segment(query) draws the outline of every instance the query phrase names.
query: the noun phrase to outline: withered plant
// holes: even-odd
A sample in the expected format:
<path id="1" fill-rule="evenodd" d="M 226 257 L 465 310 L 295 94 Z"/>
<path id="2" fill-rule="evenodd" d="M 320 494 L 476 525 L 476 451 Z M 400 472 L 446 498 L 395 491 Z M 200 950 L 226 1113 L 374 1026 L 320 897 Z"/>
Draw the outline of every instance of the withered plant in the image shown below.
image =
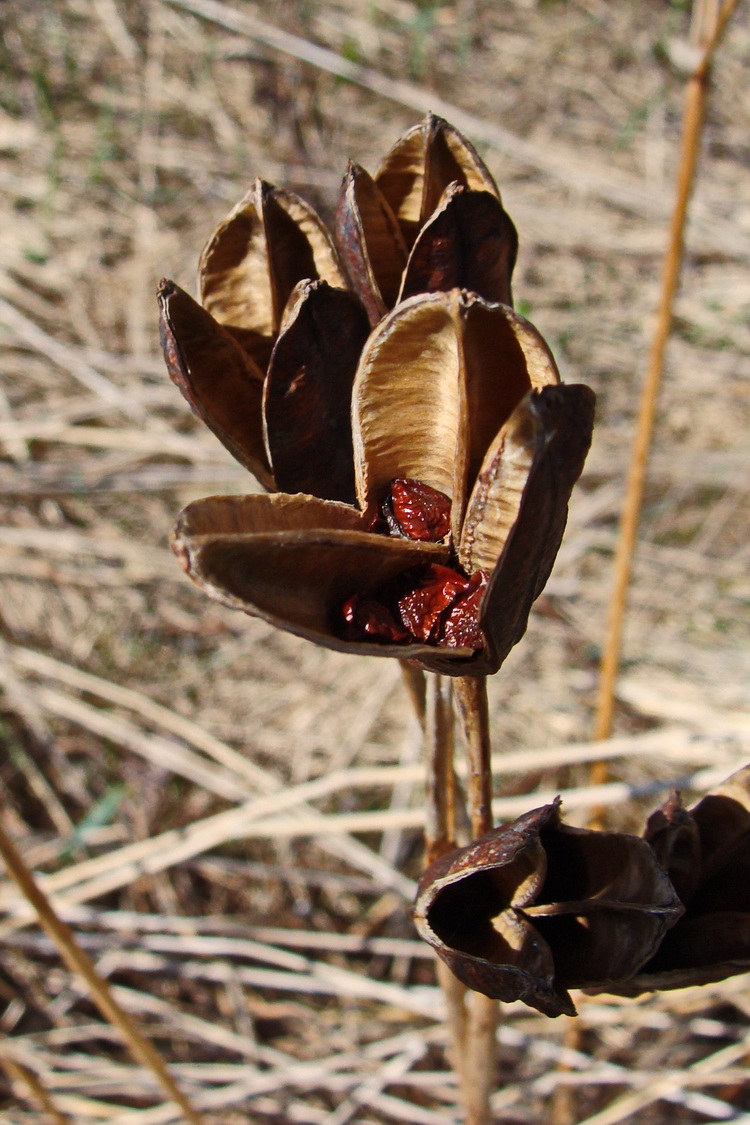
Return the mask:
<path id="1" fill-rule="evenodd" d="M 450 972 L 439 972 L 468 1123 L 489 1123 L 498 1000 L 522 1000 L 547 1015 L 576 1014 L 568 988 L 648 988 L 649 969 L 685 908 L 648 842 L 625 834 L 566 827 L 556 802 L 495 829 L 486 682 L 526 631 L 530 608 L 546 584 L 562 539 L 571 491 L 582 470 L 593 427 L 594 395 L 584 386 L 562 384 L 552 354 L 537 330 L 510 307 L 517 236 L 490 173 L 465 137 L 432 113 L 398 140 L 373 176 L 351 163 L 343 182 L 332 236 L 308 203 L 259 180 L 210 237 L 200 261 L 198 303 L 170 280 L 159 285 L 162 345 L 170 374 L 195 412 L 269 492 L 259 495 L 211 497 L 193 502 L 181 513 L 170 542 L 188 575 L 211 597 L 328 648 L 400 660 L 424 729 L 427 772 L 426 866 L 413 915 L 418 929 Z M 459 839 L 460 797 L 452 762 L 454 700 L 467 754 L 467 793 L 471 840 Z M 716 957 L 719 975 L 739 970 L 729 952 L 748 951 L 743 934 Z"/>
<path id="2" fill-rule="evenodd" d="M 619 736 L 587 789 L 585 733 L 633 374 L 667 208 L 653 149 L 667 151 L 676 95 L 688 75 L 685 159 L 621 550 L 631 552 L 713 51 L 735 3 L 697 0 L 692 54 L 669 40 L 684 13 L 641 4 L 392 7 L 430 23 L 472 84 L 456 84 L 458 108 L 441 108 L 439 74 L 422 89 L 398 82 L 399 60 L 355 61 L 357 28 L 392 16 L 381 5 L 315 5 L 289 34 L 269 4 L 160 0 L 147 6 L 55 0 L 37 13 L 12 0 L 4 62 L 0 171 L 9 193 L 0 310 L 10 380 L 0 394 L 4 688 L 1 850 L 10 878 L 0 886 L 0 1103 L 22 1121 L 459 1121 L 518 1115 L 562 1125 L 689 1114 L 726 1119 L 745 1099 L 747 997 L 728 976 L 750 968 L 747 771 L 717 786 L 741 761 L 745 716 L 720 693 L 731 649 L 724 634 L 709 644 L 718 699 L 696 723 L 645 730 L 673 717 L 676 695 L 622 677 Z M 696 214 L 693 274 L 706 291 L 681 310 L 680 399 L 669 415 L 628 652 L 656 671 L 667 621 L 673 684 L 693 691 L 685 574 L 705 583 L 716 631 L 743 600 L 742 475 L 702 463 L 718 415 L 723 443 L 740 425 L 741 348 L 698 334 L 716 322 L 712 294 L 739 308 L 743 281 L 732 270 L 748 261 L 738 190 L 744 118 L 729 75 L 701 215 Z M 159 288 L 167 366 L 194 411 L 220 440 L 196 427 L 165 379 L 151 294 L 161 272 L 186 284 L 195 243 L 243 191 L 248 167 L 333 201 L 336 186 L 329 150 L 368 152 L 397 132 L 392 97 L 417 117 L 432 108 L 504 158 L 503 201 L 492 175 L 462 133 L 434 114 L 410 128 L 371 173 L 351 162 L 329 231 L 302 196 L 259 179 L 220 224 L 201 255 L 198 301 L 170 281 Z M 502 669 L 548 580 L 591 434 L 593 396 L 561 378 L 556 364 L 602 391 L 597 445 L 560 564 L 539 607 L 530 637 Z M 400 668 L 421 725 L 425 772 L 394 741 Z M 617 639 L 629 574 L 620 564 L 600 735 L 611 730 Z M 639 835 L 634 803 L 669 781 L 707 797 L 685 800 L 675 791 Z M 223 604 L 211 606 L 156 546 L 176 515 L 173 549 L 198 587 Z M 488 46 L 462 57 L 458 41 L 474 20 Z M 486 69 L 513 27 L 511 54 Z M 493 685 L 493 784 L 487 678 Z"/>

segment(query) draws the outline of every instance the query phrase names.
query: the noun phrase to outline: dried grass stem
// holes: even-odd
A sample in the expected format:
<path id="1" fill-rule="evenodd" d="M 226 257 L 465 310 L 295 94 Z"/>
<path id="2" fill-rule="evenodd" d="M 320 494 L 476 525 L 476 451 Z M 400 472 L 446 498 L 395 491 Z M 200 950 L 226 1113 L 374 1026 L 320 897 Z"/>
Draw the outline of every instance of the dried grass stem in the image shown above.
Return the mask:
<path id="1" fill-rule="evenodd" d="M 168 1070 L 162 1057 L 116 1000 L 107 982 L 98 974 L 90 957 L 77 943 L 69 926 L 58 917 L 47 897 L 37 884 L 12 841 L 0 825 L 0 852 L 10 875 L 24 896 L 36 911 L 41 924 L 56 945 L 69 970 L 81 976 L 88 986 L 92 997 L 106 1019 L 120 1031 L 134 1058 L 151 1071 L 166 1096 L 179 1107 L 186 1121 L 193 1125 L 201 1125 L 201 1118 L 178 1087 Z"/>
<path id="2" fill-rule="evenodd" d="M 656 326 L 642 391 L 636 431 L 633 442 L 625 499 L 621 513 L 606 636 L 601 664 L 594 737 L 603 740 L 609 737 L 613 726 L 615 687 L 620 665 L 622 634 L 635 547 L 664 360 L 666 345 L 672 328 L 673 310 L 683 256 L 685 223 L 696 171 L 713 55 L 738 0 L 726 0 L 705 43 L 700 60 L 689 80 L 685 93 L 681 153 L 677 178 L 675 205 L 671 219 Z M 592 774 L 593 783 L 602 783 L 606 778 L 606 767 L 600 765 Z"/>

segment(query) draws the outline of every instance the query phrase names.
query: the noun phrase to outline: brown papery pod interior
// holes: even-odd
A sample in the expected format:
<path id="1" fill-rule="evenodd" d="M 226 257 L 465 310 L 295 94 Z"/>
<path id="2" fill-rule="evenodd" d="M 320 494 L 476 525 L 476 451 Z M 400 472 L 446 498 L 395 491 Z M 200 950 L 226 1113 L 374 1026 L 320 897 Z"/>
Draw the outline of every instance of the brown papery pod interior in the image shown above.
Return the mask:
<path id="1" fill-rule="evenodd" d="M 271 358 L 264 388 L 263 408 L 267 451 L 279 491 L 304 492 L 326 499 L 355 503 L 354 472 L 351 426 L 351 400 L 354 377 L 362 349 L 369 332 L 369 323 L 362 305 L 352 293 L 330 287 L 325 281 L 301 282 L 290 300 L 281 331 Z"/>
<path id="2" fill-rule="evenodd" d="M 309 531 L 349 530 L 358 531 L 363 529 L 365 522 L 361 513 L 347 504 L 327 502 L 310 495 L 273 494 L 211 496 L 196 500 L 186 506 L 179 515 L 173 534 L 174 544 L 212 535 L 226 535 L 249 536 L 286 532 L 303 534 Z"/>
<path id="3" fill-rule="evenodd" d="M 647 845 L 635 836 L 570 828 L 560 822 L 558 801 L 529 813 L 433 863 L 421 878 L 414 917 L 418 930 L 466 985 L 502 1000 L 521 999 L 549 1015 L 574 1012 L 567 989 L 627 979 L 650 957 L 668 927 L 678 919 L 682 909 L 672 886 Z"/>
<path id="4" fill-rule="evenodd" d="M 249 192 L 215 231 L 201 255 L 199 281 L 202 302 L 215 318 L 230 331 L 250 355 L 265 369 L 287 300 L 299 280 L 322 278 L 334 286 L 346 286 L 335 248 L 322 222 L 312 208 L 293 193 L 275 187 L 257 179 Z"/>
<path id="5" fill-rule="evenodd" d="M 548 1015 L 576 1014 L 568 992 L 556 982 L 552 950 L 521 912 L 539 895 L 547 875 L 547 857 L 540 840 L 540 832 L 557 814 L 558 802 L 526 813 L 511 824 L 501 826 L 465 848 L 446 854 L 428 867 L 420 880 L 414 913 L 416 929 L 465 985 L 490 997 L 508 1002 L 520 999 Z"/>
<path id="6" fill-rule="evenodd" d="M 364 350 L 354 384 L 353 403 L 353 434 L 357 495 L 363 509 L 375 509 L 383 499 L 392 480 L 398 477 L 416 479 L 453 498 L 455 473 L 462 422 L 461 297 L 460 293 L 423 295 L 397 307 L 372 333 Z"/>
<path id="7" fill-rule="evenodd" d="M 481 625 L 488 643 L 486 656 L 490 669 L 495 671 L 526 630 L 530 608 L 546 583 L 559 548 L 567 519 L 567 509 L 571 491 L 581 472 L 591 439 L 595 398 L 590 389 L 582 385 L 549 386 L 530 394 L 516 411 L 506 431 L 500 434 L 488 453 L 468 505 L 459 552 L 460 562 L 470 572 L 479 567 L 493 571 L 481 608 Z"/>
<path id="8" fill-rule="evenodd" d="M 467 496 L 493 439 L 529 389 L 558 381 L 558 375 L 550 355 L 536 331 L 506 306 L 489 304 L 473 294 L 455 289 L 447 293 L 421 294 L 398 306 L 373 332 L 364 351 L 355 380 L 353 422 L 358 497 L 363 508 L 377 505 L 394 477 L 412 477 L 436 488 L 451 499 L 453 535 L 458 542 Z"/>
<path id="9" fill-rule="evenodd" d="M 531 324 L 507 306 L 487 303 L 483 300 L 467 298 L 465 302 L 465 319 L 462 339 L 465 361 L 466 408 L 469 429 L 467 490 L 471 491 L 490 447 L 507 421 L 529 391 L 556 385 L 560 381 L 556 364 L 543 338 Z"/>
<path id="10" fill-rule="evenodd" d="M 628 979 L 652 956 L 668 928 L 681 916 L 682 907 L 671 883 L 650 849 L 639 837 L 617 832 L 598 832 L 566 826 L 555 819 L 541 831 L 541 841 L 547 855 L 547 877 L 535 904 L 523 909 L 552 950 L 558 983 L 566 988 L 585 987 L 593 983 Z"/>
<path id="11" fill-rule="evenodd" d="M 337 245 L 354 290 L 366 308 L 371 326 L 375 325 L 396 302 L 407 257 L 407 252 L 398 223 L 383 195 L 368 172 L 354 162 L 350 162 L 343 182 L 336 214 L 335 228 Z"/>
<path id="12" fill-rule="evenodd" d="M 169 373 L 197 416 L 201 418 L 235 458 L 249 470 L 265 487 L 274 488 L 274 481 L 264 446 L 262 427 L 263 373 L 229 333 L 220 326 L 207 311 L 171 281 L 161 280 L 157 294 L 160 310 L 160 337 Z"/>
<path id="13" fill-rule="evenodd" d="M 473 190 L 490 191 L 499 198 L 499 193 L 494 180 L 474 148 L 460 132 L 441 118 L 428 114 L 422 122 L 408 130 L 387 153 L 378 170 L 375 180 L 399 222 L 407 247 L 411 248 L 419 230 L 436 208 L 445 189 L 454 181 Z"/>
<path id="14" fill-rule="evenodd" d="M 218 497 L 194 502 L 181 514 L 170 541 L 188 575 L 213 598 L 320 644 L 349 652 L 380 655 L 419 656 L 431 650 L 421 643 L 409 647 L 345 641 L 341 639 L 342 605 L 354 593 L 369 597 L 397 575 L 416 565 L 447 562 L 448 548 L 441 545 L 379 536 L 364 531 L 365 517 L 353 508 L 310 496 L 277 494 L 272 496 Z"/>
<path id="15" fill-rule="evenodd" d="M 447 188 L 436 210 L 421 229 L 411 251 L 398 300 L 403 300 L 417 293 L 462 288 L 475 292 L 488 301 L 512 305 L 511 278 L 517 254 L 518 238 L 515 227 L 496 196 L 488 191 L 470 191 L 455 183 Z"/>
<path id="16" fill-rule="evenodd" d="M 532 395 L 527 395 L 516 408 L 489 448 L 467 508 L 458 550 L 460 564 L 470 573 L 477 569 L 493 570 L 501 556 L 511 532 L 517 521 L 523 496 L 535 458 L 541 457 L 544 449 L 541 420 L 533 408 Z"/>

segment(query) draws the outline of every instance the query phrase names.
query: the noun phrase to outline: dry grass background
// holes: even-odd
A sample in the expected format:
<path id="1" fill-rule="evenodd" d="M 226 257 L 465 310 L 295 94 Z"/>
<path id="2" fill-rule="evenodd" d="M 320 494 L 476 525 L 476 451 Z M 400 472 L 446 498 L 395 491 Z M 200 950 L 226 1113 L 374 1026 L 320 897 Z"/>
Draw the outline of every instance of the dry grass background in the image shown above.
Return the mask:
<path id="1" fill-rule="evenodd" d="M 419 871 L 422 800 L 419 736 L 394 663 L 329 654 L 210 603 L 187 584 L 165 543 L 178 508 L 199 495 L 249 489 L 246 477 L 182 404 L 157 355 L 154 285 L 163 273 L 189 287 L 203 241 L 256 174 L 298 190 L 329 215 L 347 155 L 374 169 L 380 154 L 428 108 L 445 110 L 480 146 L 522 235 L 515 291 L 522 309 L 550 339 L 565 378 L 590 382 L 600 398 L 595 442 L 556 569 L 525 638 L 490 687 L 502 817 L 562 792 L 570 820 L 583 824 L 593 804 L 606 803 L 609 823 L 639 831 L 644 809 L 677 782 L 691 798 L 750 758 L 748 477 L 750 252 L 748 18 L 742 5 L 718 55 L 628 620 L 610 783 L 594 792 L 588 786 L 593 695 L 629 441 L 658 285 L 678 142 L 689 12 L 683 2 L 582 0 L 264 0 L 48 0 L 40 6 L 5 0 L 0 63 L 0 566 L 2 601 L 0 798 L 5 826 L 122 1003 L 154 1040 L 207 1124 L 457 1122 L 456 1086 L 444 1059 L 440 1001 L 429 953 L 415 941 L 409 917 L 412 881 Z M 494 1104 L 501 1122 L 749 1122 L 750 988 L 745 979 L 634 1000 L 582 996 L 575 1046 L 566 1019 L 549 1021 L 520 1005 L 505 1005 L 500 1030 L 503 1082 Z M 1 1119 L 14 1125 L 58 1121 L 153 1125 L 180 1119 L 146 1072 L 133 1062 L 6 882 L 0 884 Z M 357 82 L 330 74 L 314 43 L 345 60 Z"/>

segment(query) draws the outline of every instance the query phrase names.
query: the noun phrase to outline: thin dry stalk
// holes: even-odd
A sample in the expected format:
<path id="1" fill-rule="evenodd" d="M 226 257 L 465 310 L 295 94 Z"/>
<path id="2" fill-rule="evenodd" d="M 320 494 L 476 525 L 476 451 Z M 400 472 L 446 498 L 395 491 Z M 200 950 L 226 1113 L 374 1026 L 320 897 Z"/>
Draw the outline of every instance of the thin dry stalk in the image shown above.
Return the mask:
<path id="1" fill-rule="evenodd" d="M 449 1037 L 448 1058 L 457 1076 L 463 1104 L 468 1104 L 468 1076 L 466 1068 L 467 1015 L 467 989 L 454 975 L 444 962 L 438 959 L 436 963 L 436 975 L 446 1006 L 446 1027 Z"/>
<path id="2" fill-rule="evenodd" d="M 551 1125 L 572 1125 L 576 1117 L 576 1107 L 575 1086 L 561 1081 L 554 1087 L 551 1098 L 550 1113 Z M 574 1019 L 568 1019 L 563 1042 L 566 1049 L 571 1052 L 579 1052 L 582 1046 L 582 1034 L 581 1027 Z M 564 1058 L 559 1060 L 555 1069 L 559 1073 L 565 1073 L 571 1070 L 570 1064 Z"/>
<path id="3" fill-rule="evenodd" d="M 403 682 L 421 726 L 424 727 L 425 723 L 427 690 L 426 683 L 426 676 L 424 672 L 405 661 L 400 661 Z"/>
<path id="4" fill-rule="evenodd" d="M 99 976 L 89 956 L 79 947 L 69 926 L 58 917 L 46 896 L 37 884 L 12 841 L 0 825 L 0 851 L 9 873 L 24 896 L 34 908 L 42 925 L 54 942 L 68 967 L 83 978 L 89 987 L 93 998 L 107 1020 L 120 1031 L 134 1058 L 150 1070 L 167 1097 L 178 1106 L 190 1125 L 201 1125 L 201 1118 L 175 1083 L 159 1053 L 114 998 L 107 982 Z"/>
<path id="5" fill-rule="evenodd" d="M 431 863 L 455 847 L 456 809 L 456 780 L 453 761 L 454 741 L 454 717 L 450 682 L 446 677 L 431 675 L 427 685 L 425 724 L 426 806 L 425 833 L 426 863 Z M 466 1042 L 467 1026 L 466 989 L 443 962 L 437 961 L 437 978 L 446 1004 L 446 1023 L 449 1039 L 449 1057 L 458 1078 L 463 1103 L 470 1106 L 471 1095 L 466 1068 Z"/>
<path id="6" fill-rule="evenodd" d="M 499 1019 L 499 1007 L 497 1002 L 480 993 L 471 992 L 467 994 L 468 1015 L 466 1041 L 466 1081 L 471 1092 L 471 1101 L 467 1118 L 467 1125 L 490 1125 L 495 1119 L 489 1102 L 495 1089 L 498 1051 L 497 1030 Z"/>
<path id="7" fill-rule="evenodd" d="M 487 833 L 493 827 L 491 754 L 486 677 L 456 677 L 454 690 L 463 731 L 465 732 L 467 763 L 467 793 L 470 809 L 472 834 L 475 839 Z"/>
<path id="8" fill-rule="evenodd" d="M 601 665 L 595 728 L 595 738 L 603 740 L 609 737 L 613 723 L 615 687 L 620 664 L 623 625 L 644 488 L 666 346 L 672 326 L 674 302 L 678 284 L 683 253 L 685 224 L 695 176 L 713 56 L 738 0 L 726 0 L 704 42 L 702 55 L 688 82 L 685 97 L 681 153 L 677 178 L 676 197 L 670 227 L 657 322 L 642 392 L 637 427 L 633 443 L 626 493 L 620 521 L 607 632 Z M 606 766 L 599 763 L 592 772 L 592 781 L 599 784 L 606 780 Z M 698 0 L 696 7 L 696 25 L 706 26 L 699 13 L 705 9 L 705 0 Z"/>
<path id="9" fill-rule="evenodd" d="M 675 204 L 671 219 L 657 322 L 642 391 L 637 427 L 633 442 L 626 492 L 620 519 L 606 637 L 601 663 L 594 737 L 599 741 L 611 737 L 614 717 L 615 689 L 621 661 L 622 636 L 658 397 L 663 372 L 666 347 L 672 329 L 673 311 L 682 262 L 687 211 L 694 183 L 713 55 L 738 0 L 726 0 L 717 16 L 715 5 L 698 0 L 693 9 L 693 28 L 698 30 L 703 49 L 700 61 L 690 77 L 685 94 L 681 154 L 677 177 Z M 572 1089 L 561 1085 L 556 1089 L 553 1101 L 553 1125 L 567 1125 L 575 1119 L 575 1097 Z M 592 765 L 590 780 L 592 785 L 604 785 L 609 779 L 608 761 L 600 760 Z M 572 1023 L 566 1030 L 565 1045 L 574 1051 L 581 1046 L 581 1028 Z M 598 805 L 592 811 L 589 823 L 591 828 L 603 828 L 606 810 Z"/>
<path id="10" fill-rule="evenodd" d="M 426 795 L 426 864 L 430 863 L 456 846 L 456 780 L 453 761 L 453 711 L 450 682 L 444 677 L 435 675 L 430 677 L 428 688 L 425 733 Z"/>
<path id="11" fill-rule="evenodd" d="M 472 833 L 475 840 L 493 828 L 491 751 L 486 677 L 458 677 L 455 681 L 454 690 L 466 743 L 468 782 L 467 787 Z M 479 993 L 469 992 L 466 998 L 466 1046 L 462 1076 L 468 1092 L 467 1108 L 467 1125 L 489 1125 L 493 1116 L 489 1101 L 494 1090 L 497 1054 L 497 1027 L 499 1015 L 498 1003 Z"/>
<path id="12" fill-rule="evenodd" d="M 52 1125 L 70 1125 L 72 1119 L 56 1107 L 52 1098 L 33 1071 L 6 1055 L 0 1052 L 0 1064 L 6 1072 L 12 1083 L 17 1084 L 29 1099 L 40 1107 Z"/>

